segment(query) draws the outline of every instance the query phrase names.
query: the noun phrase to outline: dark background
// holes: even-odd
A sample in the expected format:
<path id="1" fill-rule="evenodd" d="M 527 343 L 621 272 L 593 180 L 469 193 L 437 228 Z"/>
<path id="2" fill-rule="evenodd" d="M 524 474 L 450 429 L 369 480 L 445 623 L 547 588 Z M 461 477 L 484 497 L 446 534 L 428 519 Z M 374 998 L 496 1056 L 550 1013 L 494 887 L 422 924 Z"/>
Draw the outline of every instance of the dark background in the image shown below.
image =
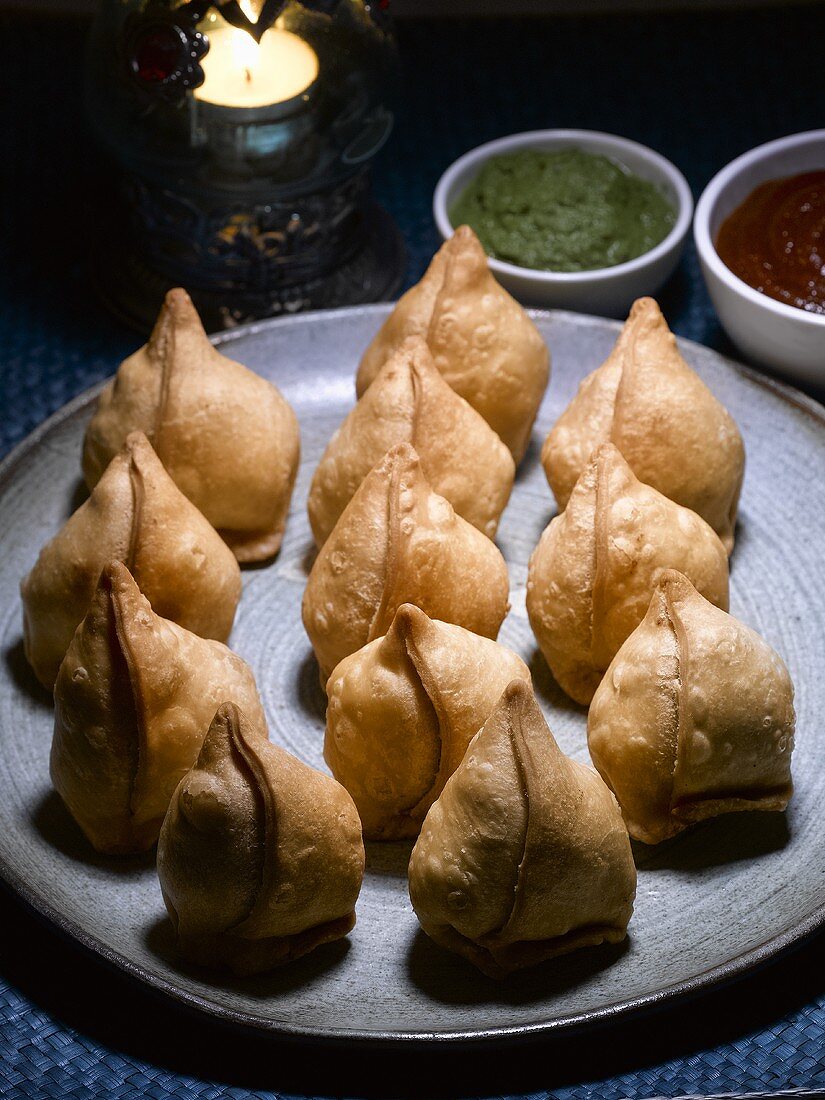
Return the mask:
<path id="1" fill-rule="evenodd" d="M 533 1093 L 585 1098 L 730 1091 L 768 1086 L 825 1084 L 825 954 L 822 936 L 728 988 L 621 1025 L 531 1045 L 539 1057 L 530 1065 L 520 1049 L 381 1053 L 339 1048 L 308 1049 L 237 1033 L 174 1008 L 47 929 L 6 890 L 0 890 L 0 1094 L 8 1096 L 232 1096 L 272 1094 L 402 1096 Z M 399 222 L 410 254 L 407 285 L 418 278 L 439 242 L 431 216 L 431 195 L 438 176 L 457 155 L 486 140 L 520 130 L 561 126 L 605 129 L 651 145 L 682 168 L 697 197 L 713 173 L 744 150 L 784 134 L 825 125 L 825 11 L 821 4 L 737 11 L 402 21 L 398 28 L 406 83 L 395 133 L 375 168 L 375 193 Z M 84 25 L 81 19 L 0 13 L 0 354 L 0 454 L 71 397 L 110 373 L 141 341 L 102 310 L 90 286 L 88 256 L 96 225 L 112 206 L 111 176 L 86 136 L 80 103 Z M 676 332 L 731 354 L 704 290 L 691 244 L 677 274 L 658 297 Z"/>

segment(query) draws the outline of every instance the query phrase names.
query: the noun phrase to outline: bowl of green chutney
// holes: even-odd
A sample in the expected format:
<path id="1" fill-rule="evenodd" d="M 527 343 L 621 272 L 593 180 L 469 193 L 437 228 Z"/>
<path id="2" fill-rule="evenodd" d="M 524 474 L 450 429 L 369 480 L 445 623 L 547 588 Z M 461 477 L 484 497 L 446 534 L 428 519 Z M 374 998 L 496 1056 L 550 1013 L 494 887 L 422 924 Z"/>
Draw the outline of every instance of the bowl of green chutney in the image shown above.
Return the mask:
<path id="1" fill-rule="evenodd" d="M 440 233 L 446 240 L 460 224 L 468 224 L 475 230 L 490 259 L 490 269 L 500 283 L 525 305 L 568 309 L 608 316 L 625 317 L 635 298 L 655 294 L 677 267 L 692 219 L 693 201 L 689 186 L 678 168 L 652 149 L 620 136 L 588 130 L 556 129 L 515 134 L 485 144 L 461 156 L 443 174 L 434 192 L 433 213 Z"/>

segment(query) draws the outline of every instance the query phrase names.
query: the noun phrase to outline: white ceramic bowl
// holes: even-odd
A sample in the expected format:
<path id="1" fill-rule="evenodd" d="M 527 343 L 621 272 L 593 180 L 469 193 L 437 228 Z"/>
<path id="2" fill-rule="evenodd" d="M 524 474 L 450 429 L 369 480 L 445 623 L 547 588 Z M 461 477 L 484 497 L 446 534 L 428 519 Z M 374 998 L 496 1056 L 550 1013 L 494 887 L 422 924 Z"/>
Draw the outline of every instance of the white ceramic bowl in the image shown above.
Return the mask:
<path id="1" fill-rule="evenodd" d="M 641 178 L 657 184 L 677 211 L 676 221 L 671 231 L 657 246 L 637 258 L 611 267 L 573 273 L 559 273 L 529 269 L 491 258 L 490 268 L 499 282 L 524 304 L 550 308 L 562 308 L 608 316 L 625 317 L 635 298 L 655 293 L 674 270 L 679 260 L 690 224 L 693 208 L 692 196 L 684 176 L 671 162 L 645 146 L 614 135 L 588 130 L 557 129 L 526 132 L 491 141 L 472 150 L 455 161 L 440 178 L 434 193 L 433 208 L 436 223 L 443 238 L 448 239 L 454 229 L 447 212 L 490 157 L 526 148 L 548 150 L 575 147 L 613 159 Z"/>
<path id="2" fill-rule="evenodd" d="M 733 160 L 711 180 L 697 204 L 694 226 L 694 236 L 702 270 L 710 296 L 724 328 L 746 357 L 792 379 L 821 386 L 825 381 L 825 315 L 811 313 L 780 302 L 752 288 L 732 273 L 719 257 L 714 245 L 721 223 L 760 183 L 825 167 L 825 130 L 816 130 L 785 137 L 760 146 Z"/>

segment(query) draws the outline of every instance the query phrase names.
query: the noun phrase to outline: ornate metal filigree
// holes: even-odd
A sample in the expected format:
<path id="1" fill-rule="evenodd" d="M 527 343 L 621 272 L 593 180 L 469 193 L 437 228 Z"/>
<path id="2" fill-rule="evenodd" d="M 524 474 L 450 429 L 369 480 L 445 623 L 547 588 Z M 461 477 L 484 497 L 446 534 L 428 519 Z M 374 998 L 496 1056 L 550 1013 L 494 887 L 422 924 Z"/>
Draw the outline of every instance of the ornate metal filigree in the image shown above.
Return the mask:
<path id="1" fill-rule="evenodd" d="M 133 213 L 135 236 L 144 242 L 146 260 L 184 285 L 215 286 L 241 285 L 263 293 L 332 268 L 357 246 L 363 200 L 367 192 L 366 174 L 362 171 L 331 190 L 303 196 L 290 202 L 270 202 L 254 206 L 233 206 L 206 208 L 178 192 L 155 187 L 136 179 L 129 180 L 129 205 Z"/>

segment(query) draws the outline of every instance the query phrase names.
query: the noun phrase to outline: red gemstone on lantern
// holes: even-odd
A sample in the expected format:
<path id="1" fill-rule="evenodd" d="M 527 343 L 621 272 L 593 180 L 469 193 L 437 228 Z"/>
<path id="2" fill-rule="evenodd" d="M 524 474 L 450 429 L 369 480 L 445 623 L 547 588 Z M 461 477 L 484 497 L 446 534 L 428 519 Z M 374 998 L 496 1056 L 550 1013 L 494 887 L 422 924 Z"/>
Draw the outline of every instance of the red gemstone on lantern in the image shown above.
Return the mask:
<path id="1" fill-rule="evenodd" d="M 133 71 L 141 81 L 151 84 L 161 83 L 167 80 L 180 69 L 182 57 L 182 45 L 179 33 L 173 27 L 156 27 L 147 29 L 141 33 L 134 45 L 132 64 Z"/>

